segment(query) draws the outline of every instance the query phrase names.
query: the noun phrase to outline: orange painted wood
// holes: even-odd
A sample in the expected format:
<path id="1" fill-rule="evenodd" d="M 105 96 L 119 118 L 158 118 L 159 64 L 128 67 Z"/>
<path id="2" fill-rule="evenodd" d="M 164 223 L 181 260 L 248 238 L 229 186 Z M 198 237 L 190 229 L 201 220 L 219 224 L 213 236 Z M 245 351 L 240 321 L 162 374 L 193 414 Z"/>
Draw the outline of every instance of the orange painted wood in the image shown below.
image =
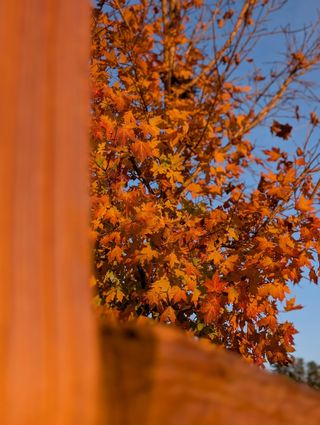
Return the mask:
<path id="1" fill-rule="evenodd" d="M 0 2 L 0 97 L 0 274 L 1 281 L 0 304 L 0 425 L 75 424 L 95 424 L 97 386 L 97 364 L 96 333 L 90 305 L 90 295 L 88 287 L 89 266 L 88 225 L 88 171 L 87 162 L 88 100 L 89 0 L 17 0 Z"/>
<path id="2" fill-rule="evenodd" d="M 265 372 L 247 364 L 236 355 L 203 344 L 175 330 L 159 326 L 142 327 L 136 326 L 128 326 L 121 329 L 106 324 L 102 329 L 104 360 L 104 380 L 107 391 L 106 402 L 109 407 L 109 414 L 107 422 L 113 425 L 236 425 L 320 425 L 320 393 L 302 384 L 297 384 L 285 377 Z"/>

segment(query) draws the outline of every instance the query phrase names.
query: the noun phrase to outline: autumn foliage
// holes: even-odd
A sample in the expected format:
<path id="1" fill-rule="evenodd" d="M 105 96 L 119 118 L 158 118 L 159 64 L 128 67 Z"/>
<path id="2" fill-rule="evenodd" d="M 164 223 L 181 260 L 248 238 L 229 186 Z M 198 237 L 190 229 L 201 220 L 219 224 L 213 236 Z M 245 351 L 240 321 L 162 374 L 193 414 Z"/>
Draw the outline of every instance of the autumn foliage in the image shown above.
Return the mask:
<path id="1" fill-rule="evenodd" d="M 300 126 L 304 118 L 299 111 L 299 88 L 305 75 L 319 64 L 319 39 L 315 28 L 307 34 L 296 34 L 283 30 L 288 43 L 284 60 L 267 68 L 258 67 L 255 57 L 260 39 L 268 38 L 267 20 L 279 10 L 283 1 L 269 0 L 216 1 L 214 5 L 198 0 L 141 0 L 134 2 L 112 0 L 100 1 L 93 11 L 91 65 L 92 106 L 91 163 L 92 234 L 94 241 L 96 303 L 101 314 L 123 320 L 147 317 L 163 322 L 171 323 L 234 351 L 259 364 L 267 361 L 285 363 L 293 349 L 294 326 L 289 322 L 280 323 L 279 312 L 301 308 L 290 294 L 290 285 L 299 283 L 303 276 L 317 284 L 320 221 L 316 214 L 319 197 L 319 153 L 313 141 L 319 121 L 315 111 L 311 113 L 303 140 L 294 139 L 293 119 L 281 117 L 280 111 L 291 112 Z M 270 126 L 267 140 L 257 140 L 262 123 Z"/>

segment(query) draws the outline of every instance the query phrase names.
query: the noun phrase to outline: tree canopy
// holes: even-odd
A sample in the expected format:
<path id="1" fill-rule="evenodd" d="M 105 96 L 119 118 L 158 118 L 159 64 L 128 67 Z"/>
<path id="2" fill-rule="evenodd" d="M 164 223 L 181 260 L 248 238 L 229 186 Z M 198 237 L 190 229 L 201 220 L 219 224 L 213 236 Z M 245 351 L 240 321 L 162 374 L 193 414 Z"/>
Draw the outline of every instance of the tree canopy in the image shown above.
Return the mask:
<path id="1" fill-rule="evenodd" d="M 311 361 L 306 363 L 302 358 L 293 359 L 292 363 L 288 365 L 274 365 L 273 370 L 275 372 L 289 377 L 297 382 L 306 384 L 316 390 L 320 390 L 320 365 L 313 361 Z"/>
<path id="2" fill-rule="evenodd" d="M 94 240 L 95 275 L 92 282 L 96 289 L 96 303 L 101 314 L 122 320 L 149 318 L 173 324 L 236 352 L 254 363 L 286 363 L 294 349 L 293 335 L 297 332 L 291 322 L 279 320 L 279 312 L 302 308 L 290 294 L 290 285 L 299 283 L 303 277 L 317 284 L 319 274 L 318 265 L 320 220 L 316 213 L 319 200 L 319 146 L 314 142 L 318 129 L 319 119 L 314 110 L 300 112 L 299 103 L 303 97 L 313 97 L 310 85 L 305 79 L 306 74 L 317 68 L 320 58 L 319 25 L 297 32 L 287 27 L 281 30 L 286 46 L 281 60 L 262 66 L 259 44 L 271 37 L 270 21 L 286 2 L 281 0 L 204 1 L 200 0 L 110 0 L 98 2 L 92 16 L 91 75 L 92 99 L 91 164 L 92 236 Z M 261 148 L 255 131 L 263 125 L 269 125 L 268 148 Z M 300 126 L 305 121 L 306 134 L 301 140 L 295 140 L 293 122 Z"/>

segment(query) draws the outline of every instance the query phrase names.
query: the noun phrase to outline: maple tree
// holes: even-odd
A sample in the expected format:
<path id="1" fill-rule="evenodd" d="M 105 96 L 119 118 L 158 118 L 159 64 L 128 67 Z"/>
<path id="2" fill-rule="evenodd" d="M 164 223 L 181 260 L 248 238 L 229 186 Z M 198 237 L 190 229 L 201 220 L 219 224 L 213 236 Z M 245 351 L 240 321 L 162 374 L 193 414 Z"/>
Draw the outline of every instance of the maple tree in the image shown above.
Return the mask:
<path id="1" fill-rule="evenodd" d="M 213 4 L 198 0 L 142 0 L 134 2 L 123 0 L 99 1 L 93 11 L 91 57 L 92 115 L 91 138 L 91 173 L 92 233 L 94 248 L 96 303 L 102 314 L 121 320 L 149 317 L 165 323 L 171 323 L 236 352 L 258 364 L 266 362 L 286 363 L 294 347 L 293 335 L 297 332 L 290 321 L 279 321 L 279 310 L 288 311 L 301 308 L 290 295 L 290 285 L 299 283 L 304 275 L 316 284 L 319 274 L 318 265 L 320 220 L 317 215 L 319 196 L 319 149 L 313 142 L 319 121 L 315 112 L 311 111 L 306 138 L 293 150 L 292 121 L 281 119 L 280 111 L 293 110 L 297 122 L 304 120 L 296 103 L 299 98 L 299 84 L 305 94 L 311 89 L 303 77 L 320 63 L 318 26 L 301 33 L 283 29 L 288 45 L 282 63 L 273 62 L 269 69 L 257 66 L 255 57 L 259 41 L 269 36 L 267 21 L 286 2 L 277 0 L 244 0 L 240 2 L 218 0 Z M 269 121 L 271 147 L 265 150 L 254 145 L 254 130 Z"/>

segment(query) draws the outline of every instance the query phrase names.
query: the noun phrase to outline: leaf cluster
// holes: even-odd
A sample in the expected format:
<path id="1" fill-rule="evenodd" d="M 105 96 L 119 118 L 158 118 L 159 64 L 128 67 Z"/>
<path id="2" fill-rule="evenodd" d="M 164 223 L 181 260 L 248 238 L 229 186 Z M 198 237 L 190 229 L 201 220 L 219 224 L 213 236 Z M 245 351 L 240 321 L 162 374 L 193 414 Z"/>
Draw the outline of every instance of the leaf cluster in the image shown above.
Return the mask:
<path id="1" fill-rule="evenodd" d="M 301 308 L 290 295 L 290 285 L 299 283 L 303 277 L 318 283 L 318 261 L 320 250 L 320 221 L 316 211 L 319 200 L 319 148 L 313 141 L 320 122 L 312 110 L 304 142 L 293 148 L 292 125 L 281 120 L 276 113 L 294 96 L 298 99 L 296 88 L 305 74 L 317 67 L 320 58 L 313 46 L 320 42 L 316 31 L 292 39 L 288 30 L 284 35 L 291 40 L 283 63 L 263 72 L 252 57 L 259 40 L 268 37 L 267 21 L 285 2 L 268 0 L 216 1 L 214 5 L 198 0 L 143 0 L 131 3 L 123 0 L 101 1 L 93 11 L 91 57 L 92 118 L 91 133 L 91 174 L 92 236 L 94 241 L 96 302 L 101 314 L 123 320 L 150 318 L 177 326 L 241 354 L 245 358 L 260 364 L 266 361 L 285 363 L 294 349 L 293 335 L 297 332 L 289 321 L 282 323 L 278 320 L 279 311 Z M 272 117 L 270 148 L 261 150 L 254 143 L 253 132 Z"/>

